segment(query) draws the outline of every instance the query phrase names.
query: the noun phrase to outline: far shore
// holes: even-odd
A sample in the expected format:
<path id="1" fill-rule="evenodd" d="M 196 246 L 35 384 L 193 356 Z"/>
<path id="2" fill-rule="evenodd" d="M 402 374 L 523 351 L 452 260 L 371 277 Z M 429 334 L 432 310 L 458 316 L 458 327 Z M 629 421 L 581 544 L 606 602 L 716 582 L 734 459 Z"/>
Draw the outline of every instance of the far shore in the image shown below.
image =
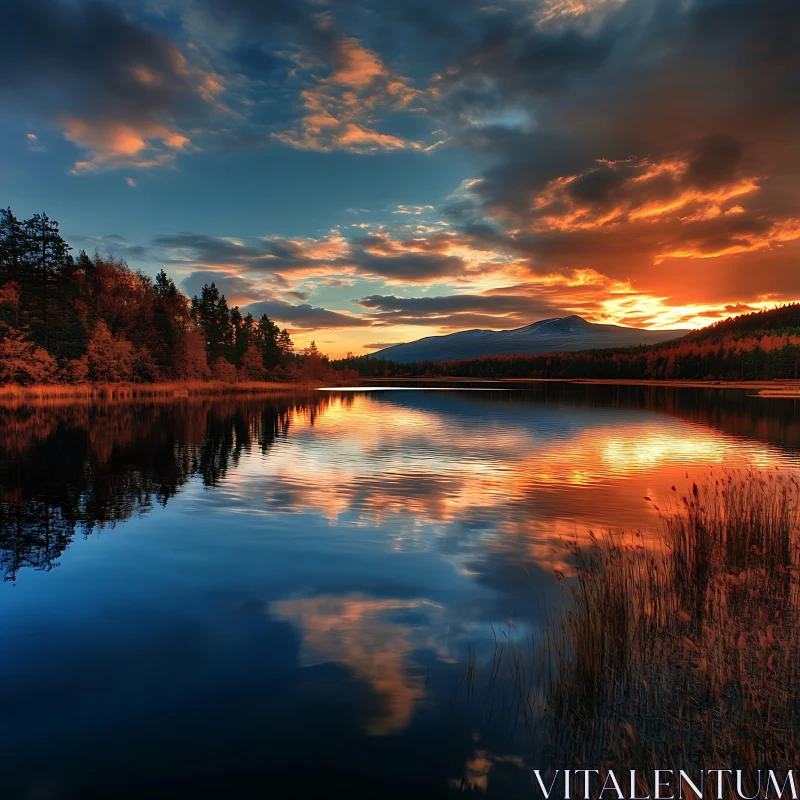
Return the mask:
<path id="1" fill-rule="evenodd" d="M 60 404 L 81 401 L 123 402 L 140 400 L 153 401 L 166 401 L 193 398 L 217 398 L 235 396 L 264 396 L 284 393 L 309 392 L 322 388 L 337 388 L 336 382 L 249 382 L 194 381 L 188 382 L 80 384 L 49 384 L 22 386 L 14 384 L 0 385 L 0 404 L 22 404 L 33 401 L 43 401 Z M 750 390 L 758 397 L 771 398 L 800 399 L 800 380 L 741 381 L 657 379 L 523 378 L 420 377 L 365 377 L 345 382 L 347 386 L 359 385 L 365 388 L 393 385 L 431 385 L 445 389 L 449 386 L 484 384 L 523 387 L 537 384 L 566 383 L 581 385 L 596 385 Z"/>
<path id="2" fill-rule="evenodd" d="M 414 382 L 435 384 L 462 383 L 514 384 L 523 385 L 550 383 L 565 383 L 589 385 L 702 388 L 750 390 L 757 392 L 759 396 L 772 397 L 800 398 L 800 379 L 749 380 L 629 379 L 557 378 L 490 378 L 421 376 L 417 377 L 362 378 L 363 385 L 373 385 Z"/>

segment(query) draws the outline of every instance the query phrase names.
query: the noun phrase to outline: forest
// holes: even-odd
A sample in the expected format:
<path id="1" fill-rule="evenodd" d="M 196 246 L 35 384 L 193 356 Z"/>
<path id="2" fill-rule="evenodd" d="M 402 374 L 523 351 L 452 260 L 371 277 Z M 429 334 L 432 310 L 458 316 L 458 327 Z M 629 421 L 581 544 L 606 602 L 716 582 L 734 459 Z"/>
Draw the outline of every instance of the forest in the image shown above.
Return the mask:
<path id="1" fill-rule="evenodd" d="M 493 356 L 444 362 L 429 361 L 413 364 L 402 364 L 367 356 L 335 362 L 333 367 L 357 370 L 362 377 L 403 377 L 544 378 L 745 380 L 797 379 L 800 359 L 800 304 L 790 304 L 775 308 L 727 319 L 677 339 L 653 345 L 552 354 Z"/>
<path id="2" fill-rule="evenodd" d="M 131 268 L 123 261 L 81 251 L 76 256 L 60 234 L 58 223 L 42 213 L 20 221 L 8 207 L 0 210 L 0 384 L 107 383 L 152 383 L 166 381 L 289 381 L 324 380 L 331 371 L 328 360 L 314 344 L 297 354 L 289 333 L 264 315 L 258 320 L 229 305 L 214 283 L 203 287 L 200 297 L 187 298 L 163 270 L 154 278 Z"/>

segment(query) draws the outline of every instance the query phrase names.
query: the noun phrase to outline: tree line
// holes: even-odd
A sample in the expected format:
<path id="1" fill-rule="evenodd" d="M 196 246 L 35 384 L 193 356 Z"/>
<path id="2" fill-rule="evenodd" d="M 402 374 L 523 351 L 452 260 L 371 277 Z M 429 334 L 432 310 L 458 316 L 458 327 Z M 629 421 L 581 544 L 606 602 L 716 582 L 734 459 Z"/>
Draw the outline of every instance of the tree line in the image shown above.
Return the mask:
<path id="1" fill-rule="evenodd" d="M 327 358 L 314 345 L 297 354 L 289 333 L 264 315 L 257 319 L 235 306 L 231 308 L 214 283 L 203 287 L 200 297 L 187 298 L 163 270 L 154 279 L 113 257 L 90 256 L 82 249 L 76 256 L 60 234 L 58 223 L 42 213 L 20 221 L 9 208 L 0 209 L 0 383 L 32 384 L 36 383 L 135 382 L 210 380 L 287 380 L 324 377 L 329 370 Z"/>
<path id="2" fill-rule="evenodd" d="M 490 356 L 438 362 L 432 361 L 404 364 L 368 356 L 341 360 L 333 365 L 339 368 L 356 369 L 362 377 L 414 377 L 418 376 L 484 378 L 545 378 L 746 380 L 794 379 L 800 377 L 800 304 L 789 304 L 780 307 L 724 320 L 680 338 L 652 345 L 533 355 Z"/>

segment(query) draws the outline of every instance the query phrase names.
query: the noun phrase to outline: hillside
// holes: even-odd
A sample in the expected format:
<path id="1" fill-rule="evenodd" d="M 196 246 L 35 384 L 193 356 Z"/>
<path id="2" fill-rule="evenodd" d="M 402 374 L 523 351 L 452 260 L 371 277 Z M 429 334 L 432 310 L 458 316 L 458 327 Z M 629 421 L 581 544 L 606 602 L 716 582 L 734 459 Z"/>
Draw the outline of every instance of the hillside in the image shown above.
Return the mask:
<path id="1" fill-rule="evenodd" d="M 438 362 L 401 363 L 372 359 L 361 359 L 352 364 L 365 376 L 407 376 L 420 375 L 486 378 L 554 378 L 738 380 L 800 379 L 800 303 L 727 319 L 685 335 L 678 339 L 629 347 L 602 348 L 572 352 L 554 347 L 547 353 L 497 355 Z"/>
<path id="2" fill-rule="evenodd" d="M 695 341 L 721 340 L 727 338 L 742 338 L 755 335 L 787 333 L 791 334 L 800 332 L 800 304 L 796 303 L 780 307 L 729 318 L 691 333 L 685 338 Z"/>
<path id="3" fill-rule="evenodd" d="M 476 329 L 440 336 L 428 337 L 409 343 L 395 345 L 376 352 L 373 357 L 386 359 L 399 363 L 411 363 L 423 361 L 447 361 L 488 356 L 569 352 L 591 349 L 653 344 L 685 335 L 688 330 L 653 331 L 608 324 L 592 323 L 576 315 L 542 320 L 521 328 L 497 331 Z"/>

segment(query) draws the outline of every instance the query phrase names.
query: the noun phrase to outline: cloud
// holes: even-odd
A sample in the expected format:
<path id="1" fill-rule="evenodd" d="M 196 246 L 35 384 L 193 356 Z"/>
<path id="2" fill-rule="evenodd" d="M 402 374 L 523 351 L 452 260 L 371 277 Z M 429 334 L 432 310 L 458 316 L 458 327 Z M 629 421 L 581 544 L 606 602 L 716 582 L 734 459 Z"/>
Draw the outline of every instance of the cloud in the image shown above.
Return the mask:
<path id="1" fill-rule="evenodd" d="M 150 250 L 146 247 L 131 241 L 118 234 L 111 234 L 103 236 L 90 236 L 76 235 L 70 236 L 70 242 L 91 254 L 95 249 L 103 256 L 109 255 L 121 259 L 134 259 L 144 261 L 150 260 L 151 256 Z"/>
<path id="2" fill-rule="evenodd" d="M 320 277 L 330 286 L 348 285 L 347 277 L 381 278 L 391 282 L 423 284 L 445 279 L 463 280 L 497 270 L 498 265 L 485 250 L 472 252 L 467 242 L 447 233 L 420 238 L 410 235 L 410 231 L 402 227 L 396 230 L 345 238 L 338 230 L 319 238 L 290 239 L 277 236 L 269 236 L 244 240 L 188 233 L 166 234 L 154 237 L 152 245 L 164 251 L 164 261 L 190 268 L 213 267 L 264 278 L 281 280 Z"/>
<path id="3" fill-rule="evenodd" d="M 385 342 L 367 343 L 362 345 L 363 349 L 375 350 L 384 349 L 384 348 L 399 344 L 403 344 L 405 342 L 399 342 L 394 341 L 390 342 Z"/>
<path id="4" fill-rule="evenodd" d="M 367 326 L 368 322 L 358 317 L 324 309 L 307 304 L 293 305 L 277 300 L 268 300 L 254 303 L 244 307 L 243 311 L 252 313 L 255 318 L 265 314 L 271 319 L 298 329 L 307 330 L 316 330 Z"/>
<path id="5" fill-rule="evenodd" d="M 563 299 L 541 291 L 537 297 L 523 294 L 487 293 L 404 298 L 393 295 L 374 295 L 362 298 L 358 302 L 367 312 L 371 321 L 377 325 L 434 325 L 449 329 L 463 329 L 473 327 L 509 329 L 526 325 L 541 318 L 559 316 L 569 304 L 563 292 L 559 293 Z"/>
<path id="6" fill-rule="evenodd" d="M 800 172 L 795 133 L 799 110 L 795 88 L 800 78 L 797 35 L 800 7 L 786 0 L 765 4 L 749 0 L 677 3 L 662 2 L 592 3 L 568 0 L 541 5 L 529 24 L 515 24 L 503 3 L 476 42 L 465 41 L 462 54 L 440 80 L 439 90 L 454 140 L 492 155 L 497 162 L 451 200 L 446 212 L 463 232 L 484 224 L 494 247 L 498 239 L 533 263 L 537 272 L 591 267 L 614 279 L 630 279 L 636 287 L 669 293 L 678 289 L 671 277 L 693 272 L 691 288 L 723 300 L 728 290 L 763 295 L 779 287 L 785 298 L 800 295 L 800 280 L 759 268 L 745 281 L 739 263 L 745 254 L 750 264 L 773 264 L 780 249 L 787 260 L 798 230 L 797 207 L 787 183 Z M 735 273 L 734 287 L 721 278 L 726 270 Z M 671 272 L 676 259 L 686 260 L 687 266 Z M 669 274 L 658 267 L 670 260 Z"/>
<path id="7" fill-rule="evenodd" d="M 152 167 L 169 163 L 176 153 L 190 146 L 189 139 L 181 133 L 156 123 L 149 124 L 143 122 L 129 123 L 118 120 L 85 120 L 74 118 L 64 118 L 62 122 L 64 129 L 64 137 L 88 152 L 91 157 L 75 162 L 73 172 L 96 171 L 110 167 Z"/>
<path id="8" fill-rule="evenodd" d="M 382 111 L 407 111 L 413 104 L 422 102 L 425 93 L 414 88 L 406 77 L 390 70 L 375 52 L 367 49 L 354 37 L 342 37 L 332 44 L 331 62 L 322 65 L 329 70 L 328 76 L 320 76 L 315 69 L 309 72 L 308 85 L 300 94 L 301 118 L 287 130 L 275 134 L 275 139 L 297 148 L 322 151 L 341 150 L 358 153 L 371 153 L 383 150 L 424 149 L 425 144 L 375 129 Z"/>
<path id="9" fill-rule="evenodd" d="M 424 171 L 419 174 L 419 196 L 387 190 L 363 227 L 302 237 L 271 235 L 238 238 L 181 232 L 159 235 L 145 248 L 107 238 L 86 240 L 190 273 L 221 274 L 241 301 L 284 303 L 283 314 L 319 316 L 314 291 L 368 280 L 382 284 L 368 291 L 407 302 L 401 307 L 360 307 L 372 325 L 500 325 L 562 310 L 605 319 L 656 325 L 711 318 L 731 307 L 751 307 L 800 297 L 800 215 L 797 205 L 800 153 L 796 135 L 800 114 L 800 5 L 794 0 L 446 0 L 320 2 L 316 0 L 171 0 L 156 7 L 82 0 L 32 0 L 11 5 L 0 29 L 0 66 L 16 78 L 0 86 L 4 106 L 22 112 L 33 129 L 25 144 L 38 150 L 46 126 L 54 127 L 80 151 L 73 168 L 79 174 L 122 168 L 135 184 L 135 169 L 173 167 L 189 154 L 266 145 L 365 154 L 417 151 L 471 165 L 472 172 L 434 209 Z M 323 191 L 336 191 L 334 179 L 320 173 Z M 440 298 L 449 291 L 457 299 L 449 306 Z M 448 155 L 430 148 L 447 141 Z M 438 298 L 421 297 L 431 285 Z"/>
<path id="10" fill-rule="evenodd" d="M 221 293 L 225 296 L 229 306 L 247 304 L 264 297 L 265 291 L 252 282 L 237 275 L 223 272 L 207 271 L 196 271 L 191 273 L 181 281 L 180 287 L 189 297 L 200 296 L 203 286 L 214 283 Z"/>
<path id="11" fill-rule="evenodd" d="M 177 153 L 188 149 L 190 142 L 185 128 L 209 119 L 221 84 L 213 72 L 188 60 L 178 43 L 148 27 L 112 3 L 57 0 L 33 0 L 12 4 L 5 10 L 0 35 L 0 69 L 16 78 L 2 83 L 0 95 L 64 131 L 64 136 L 86 152 L 76 165 L 76 171 L 129 167 L 149 167 L 171 162 Z M 174 122 L 179 116 L 184 124 Z"/>

